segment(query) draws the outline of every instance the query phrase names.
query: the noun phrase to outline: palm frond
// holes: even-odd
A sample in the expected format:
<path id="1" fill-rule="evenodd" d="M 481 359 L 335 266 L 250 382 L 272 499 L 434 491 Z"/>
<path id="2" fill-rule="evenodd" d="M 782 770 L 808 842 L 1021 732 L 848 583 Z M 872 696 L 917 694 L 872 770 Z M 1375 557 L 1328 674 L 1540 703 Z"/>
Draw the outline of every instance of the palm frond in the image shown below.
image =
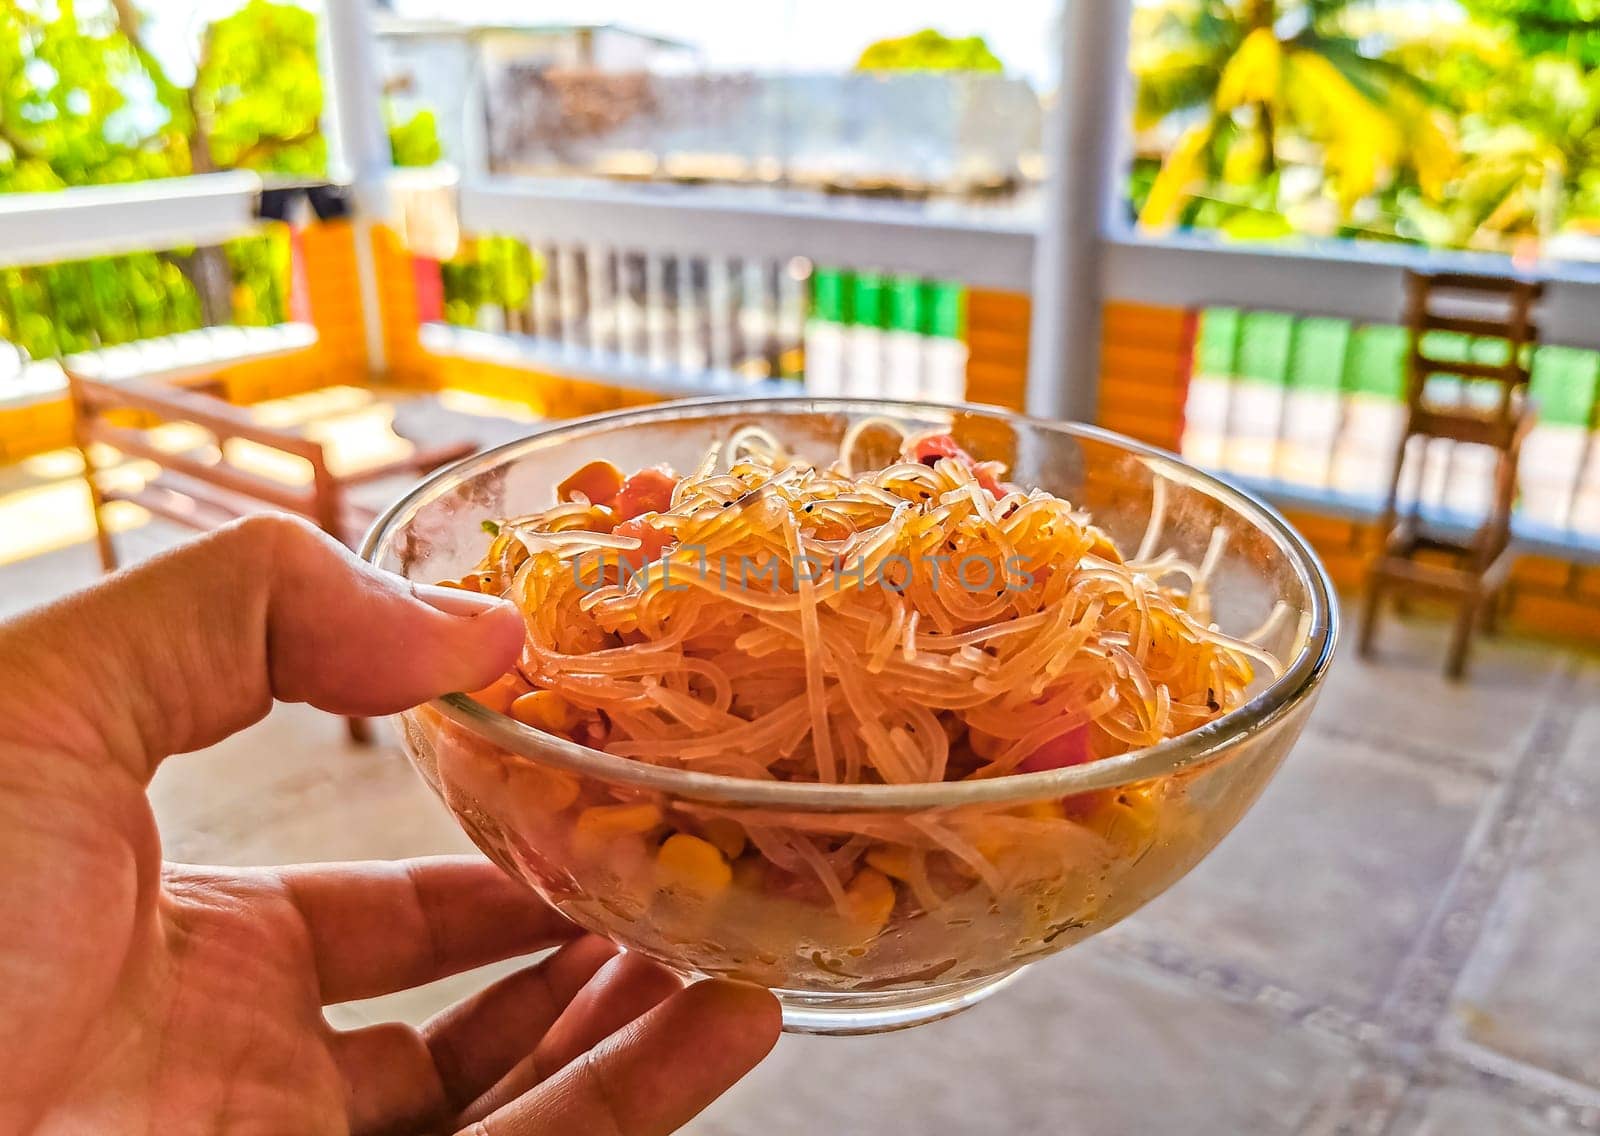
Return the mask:
<path id="1" fill-rule="evenodd" d="M 1376 103 L 1382 103 L 1387 89 L 1397 87 L 1405 89 L 1428 104 L 1444 107 L 1449 103 L 1443 93 L 1425 80 L 1392 61 L 1363 54 L 1357 42 L 1347 37 L 1309 34 L 1299 38 L 1297 46 L 1320 54 L 1340 69 L 1347 79 Z"/>
<path id="2" fill-rule="evenodd" d="M 1208 170 L 1208 154 L 1215 122 L 1209 120 L 1190 127 L 1167 156 L 1155 178 L 1138 219 L 1141 228 L 1158 231 L 1168 230 L 1176 224 L 1186 203 L 1204 183 Z"/>

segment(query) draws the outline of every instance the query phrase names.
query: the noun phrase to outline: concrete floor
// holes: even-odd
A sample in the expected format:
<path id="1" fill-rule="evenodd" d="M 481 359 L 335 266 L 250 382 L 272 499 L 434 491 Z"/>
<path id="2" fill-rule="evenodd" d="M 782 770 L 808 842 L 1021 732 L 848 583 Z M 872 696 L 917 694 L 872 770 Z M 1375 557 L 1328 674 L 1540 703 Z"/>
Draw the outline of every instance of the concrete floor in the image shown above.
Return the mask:
<path id="1" fill-rule="evenodd" d="M 785 1038 L 765 1065 L 688 1129 L 703 1136 L 835 1134 L 1315 1134 L 1540 1136 L 1600 1129 L 1600 703 L 1600 662 L 1548 644 L 1509 638 L 1482 643 L 1470 682 L 1456 687 L 1439 678 L 1443 626 L 1416 618 L 1388 623 L 1377 664 L 1340 657 L 1308 733 L 1252 814 L 1191 877 L 1119 928 L 1038 966 L 1015 987 L 960 1017 L 911 1032 L 866 1039 Z M 301 707 L 281 707 L 251 731 L 165 766 L 152 788 L 169 858 L 237 864 L 423 854 L 469 847 L 390 741 L 368 751 L 350 748 L 337 721 Z M 93 550 L 79 540 L 0 566 L 0 616 L 93 579 Z M 420 1018 L 487 979 L 481 971 L 403 995 L 333 1008 L 335 1024 Z M 131 528 L 119 541 L 131 558 L 182 536 L 155 521 Z"/>

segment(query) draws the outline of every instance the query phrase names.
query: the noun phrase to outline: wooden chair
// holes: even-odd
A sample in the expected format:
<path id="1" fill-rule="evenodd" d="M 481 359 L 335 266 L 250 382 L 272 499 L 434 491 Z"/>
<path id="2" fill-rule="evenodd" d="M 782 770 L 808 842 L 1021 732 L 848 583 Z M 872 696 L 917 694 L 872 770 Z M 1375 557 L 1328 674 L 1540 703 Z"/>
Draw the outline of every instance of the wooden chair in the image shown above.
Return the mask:
<path id="1" fill-rule="evenodd" d="M 247 410 L 222 400 L 218 385 L 202 379 L 184 389 L 134 381 L 108 383 L 67 370 L 74 415 L 75 441 L 81 452 L 95 519 L 98 552 L 105 571 L 115 570 L 118 561 L 104 513 L 108 502 L 130 501 L 159 516 L 204 531 L 254 512 L 281 511 L 305 517 L 345 544 L 355 546 L 377 512 L 350 502 L 346 495 L 352 488 L 391 476 L 417 476 L 475 451 L 470 441 L 419 449 L 404 458 L 339 475 L 330 471 L 324 446 L 285 429 L 267 426 L 255 421 Z M 228 442 L 246 442 L 309 464 L 310 483 L 302 486 L 269 478 L 228 461 Z M 159 467 L 157 474 L 135 485 L 106 486 L 94 462 L 93 443 L 108 445 L 127 457 L 145 460 Z M 183 423 L 202 429 L 209 438 L 203 447 L 180 450 L 158 444 L 151 425 Z M 359 743 L 371 740 L 366 719 L 349 718 L 350 736 Z"/>
<path id="2" fill-rule="evenodd" d="M 1473 631 L 1480 621 L 1492 632 L 1499 595 L 1511 565 L 1511 515 L 1515 499 L 1519 449 L 1534 420 L 1534 408 L 1527 396 L 1532 350 L 1538 339 L 1531 311 L 1544 290 L 1539 283 L 1507 277 L 1407 273 L 1407 324 L 1410 335 L 1407 394 L 1408 420 L 1396 459 L 1380 527 L 1385 542 L 1369 571 L 1358 646 L 1363 657 L 1370 656 L 1383 597 L 1387 594 L 1425 593 L 1456 600 L 1457 613 L 1446 660 L 1446 675 L 1458 679 L 1464 674 Z M 1467 535 L 1439 532 L 1422 517 L 1422 452 L 1414 465 L 1406 460 L 1412 449 L 1425 450 L 1432 439 L 1489 447 L 1495 451 L 1492 495 L 1480 525 Z M 1438 358 L 1427 353 L 1428 332 L 1443 332 L 1492 342 L 1501 361 Z M 1427 381 L 1435 375 L 1496 384 L 1492 405 L 1475 404 L 1462 393 L 1452 404 L 1442 405 L 1429 398 Z M 1403 479 L 1408 469 L 1417 469 L 1418 490 L 1402 505 Z"/>

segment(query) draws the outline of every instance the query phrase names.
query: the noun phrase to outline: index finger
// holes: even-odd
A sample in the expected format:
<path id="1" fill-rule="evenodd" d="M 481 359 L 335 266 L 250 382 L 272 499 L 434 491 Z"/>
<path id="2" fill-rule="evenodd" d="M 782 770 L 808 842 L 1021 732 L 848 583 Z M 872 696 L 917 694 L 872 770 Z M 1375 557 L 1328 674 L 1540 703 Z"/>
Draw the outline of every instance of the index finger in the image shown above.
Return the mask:
<path id="1" fill-rule="evenodd" d="M 683 1126 L 758 1064 L 776 1043 L 782 1020 L 776 1000 L 764 989 L 723 980 L 707 980 L 686 988 L 632 1022 L 520 1098 L 464 1130 L 461 1136 L 566 1136 L 576 1132 L 626 1136 L 666 1136 Z"/>
<path id="2" fill-rule="evenodd" d="M 215 742 L 263 716 L 274 699 L 305 702 L 342 715 L 390 714 L 446 692 L 482 687 L 512 666 L 523 639 L 523 623 L 513 604 L 475 593 L 418 586 L 365 565 L 321 531 L 288 516 L 261 516 L 234 523 L 10 623 L 0 624 L 0 655 L 17 659 L 0 694 L 0 743 L 9 731 L 17 742 L 75 758 L 111 758 L 145 781 L 163 758 Z"/>
<path id="3" fill-rule="evenodd" d="M 522 885 L 485 860 L 467 856 L 288 867 L 276 872 L 300 914 L 307 931 L 323 1003 L 348 1001 L 406 989 L 475 967 L 566 942 L 583 933 Z"/>

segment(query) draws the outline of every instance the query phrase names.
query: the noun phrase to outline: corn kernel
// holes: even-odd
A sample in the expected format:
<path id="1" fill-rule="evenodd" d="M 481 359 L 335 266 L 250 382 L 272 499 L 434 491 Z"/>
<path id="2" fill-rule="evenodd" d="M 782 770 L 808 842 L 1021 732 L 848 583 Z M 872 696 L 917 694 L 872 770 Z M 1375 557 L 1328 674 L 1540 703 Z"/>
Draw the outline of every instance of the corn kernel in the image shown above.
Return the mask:
<path id="1" fill-rule="evenodd" d="M 913 870 L 913 853 L 907 846 L 885 846 L 872 849 L 865 856 L 866 862 L 873 868 L 891 878 L 902 880 L 910 880 Z"/>
<path id="2" fill-rule="evenodd" d="M 896 903 L 895 887 L 883 873 L 869 867 L 857 873 L 845 890 L 846 910 L 852 922 L 875 932 L 886 924 Z"/>
<path id="3" fill-rule="evenodd" d="M 491 710 L 502 714 L 508 712 L 513 702 L 525 691 L 527 686 L 518 675 L 511 674 L 502 676 L 487 686 L 476 691 L 470 692 L 468 696 Z"/>
<path id="4" fill-rule="evenodd" d="M 1155 839 L 1160 817 L 1160 800 L 1152 794 L 1138 789 L 1126 789 L 1121 792 L 1096 815 L 1092 824 L 1121 854 L 1130 856 L 1144 851 Z"/>
<path id="5" fill-rule="evenodd" d="M 662 820 L 662 810 L 652 802 L 590 807 L 582 812 L 576 823 L 576 832 L 579 837 L 601 841 L 614 836 L 644 833 L 657 826 Z"/>
<path id="6" fill-rule="evenodd" d="M 1064 820 L 1066 812 L 1058 799 L 1044 799 L 1027 802 L 1015 810 L 1017 816 L 1040 820 Z"/>
<path id="7" fill-rule="evenodd" d="M 1016 849 L 1016 841 L 1014 833 L 990 829 L 973 837 L 972 847 L 987 861 L 994 865 Z M 966 873 L 970 873 L 972 869 L 959 859 L 956 864 Z"/>
<path id="8" fill-rule="evenodd" d="M 523 763 L 515 763 L 510 766 L 509 796 L 513 808 L 519 812 L 546 815 L 563 811 L 575 802 L 579 794 L 579 781 L 574 775 L 558 770 L 544 768 Z"/>
<path id="9" fill-rule="evenodd" d="M 732 882 L 732 869 L 717 847 L 706 840 L 684 833 L 676 833 L 668 838 L 659 849 L 656 859 L 665 886 L 677 888 L 708 897 L 726 890 Z"/>
<path id="10" fill-rule="evenodd" d="M 700 827 L 704 838 L 713 845 L 729 860 L 737 859 L 746 847 L 746 838 L 743 828 L 737 822 L 725 817 L 710 817 L 701 822 Z"/>
<path id="11" fill-rule="evenodd" d="M 579 717 L 574 707 L 559 695 L 547 690 L 534 690 L 520 696 L 511 703 L 509 711 L 511 717 L 526 725 L 552 733 L 565 733 L 576 727 Z"/>

